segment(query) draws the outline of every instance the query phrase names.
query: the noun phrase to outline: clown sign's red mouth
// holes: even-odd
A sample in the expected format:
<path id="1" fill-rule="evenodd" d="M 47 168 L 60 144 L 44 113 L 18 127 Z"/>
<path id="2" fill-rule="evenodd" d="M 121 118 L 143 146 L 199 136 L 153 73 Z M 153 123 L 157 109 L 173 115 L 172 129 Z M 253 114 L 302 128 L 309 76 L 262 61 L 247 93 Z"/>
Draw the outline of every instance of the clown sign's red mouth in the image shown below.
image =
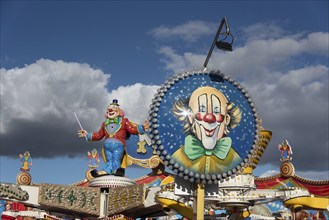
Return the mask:
<path id="1" fill-rule="evenodd" d="M 213 129 L 209 130 L 204 127 L 203 127 L 205 131 L 206 136 L 211 137 L 213 136 L 215 131 L 217 127 L 216 127 Z"/>

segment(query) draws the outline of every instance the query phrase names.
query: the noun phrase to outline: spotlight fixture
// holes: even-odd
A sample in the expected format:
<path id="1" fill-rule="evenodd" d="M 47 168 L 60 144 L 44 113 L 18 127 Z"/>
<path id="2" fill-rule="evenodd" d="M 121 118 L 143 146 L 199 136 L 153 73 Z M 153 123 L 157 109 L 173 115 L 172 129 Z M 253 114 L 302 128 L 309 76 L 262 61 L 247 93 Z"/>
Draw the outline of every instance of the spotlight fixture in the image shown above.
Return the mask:
<path id="1" fill-rule="evenodd" d="M 221 50 L 228 51 L 233 51 L 233 44 L 234 38 L 230 31 L 228 23 L 226 17 L 223 17 L 220 24 L 214 39 L 209 51 L 206 59 L 203 66 L 205 70 L 206 68 L 208 63 L 211 55 L 215 46 L 219 49 Z M 225 24 L 226 30 L 227 31 L 223 32 L 222 33 L 222 29 Z M 227 41 L 227 37 L 231 38 L 231 41 Z M 223 36 L 223 38 L 219 40 L 217 39 L 221 36 Z"/>
<path id="2" fill-rule="evenodd" d="M 225 36 L 224 38 L 216 42 L 216 44 L 215 44 L 217 48 L 221 50 L 228 51 L 232 52 L 233 50 L 233 45 L 232 47 L 234 40 L 234 38 L 232 34 L 230 33 L 222 33 L 224 34 L 220 34 Z M 227 40 L 228 35 L 231 39 L 231 40 L 229 43 Z"/>

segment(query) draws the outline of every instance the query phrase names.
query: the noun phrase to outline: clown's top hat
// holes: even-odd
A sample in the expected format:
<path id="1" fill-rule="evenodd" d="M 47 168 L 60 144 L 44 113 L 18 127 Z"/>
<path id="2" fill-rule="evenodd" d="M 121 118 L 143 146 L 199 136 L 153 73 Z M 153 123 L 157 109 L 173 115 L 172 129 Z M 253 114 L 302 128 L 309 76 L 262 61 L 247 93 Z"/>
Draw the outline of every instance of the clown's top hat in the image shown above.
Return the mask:
<path id="1" fill-rule="evenodd" d="M 119 106 L 118 101 L 117 99 L 113 99 L 112 103 L 109 105 L 115 105 Z"/>

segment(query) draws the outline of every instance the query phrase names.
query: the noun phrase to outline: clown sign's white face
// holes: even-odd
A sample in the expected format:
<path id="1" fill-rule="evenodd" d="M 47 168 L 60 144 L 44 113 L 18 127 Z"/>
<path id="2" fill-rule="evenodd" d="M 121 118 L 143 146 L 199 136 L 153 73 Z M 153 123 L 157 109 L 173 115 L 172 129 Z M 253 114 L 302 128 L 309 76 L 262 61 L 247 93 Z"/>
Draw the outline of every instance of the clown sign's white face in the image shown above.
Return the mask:
<path id="1" fill-rule="evenodd" d="M 219 139 L 223 137 L 225 132 L 226 128 L 230 121 L 230 117 L 227 113 L 227 106 L 228 102 L 225 96 L 218 90 L 212 87 L 200 87 L 193 92 L 190 98 L 189 105 L 193 113 L 189 115 L 190 122 L 195 129 L 194 134 L 202 143 L 206 149 L 213 149 Z"/>

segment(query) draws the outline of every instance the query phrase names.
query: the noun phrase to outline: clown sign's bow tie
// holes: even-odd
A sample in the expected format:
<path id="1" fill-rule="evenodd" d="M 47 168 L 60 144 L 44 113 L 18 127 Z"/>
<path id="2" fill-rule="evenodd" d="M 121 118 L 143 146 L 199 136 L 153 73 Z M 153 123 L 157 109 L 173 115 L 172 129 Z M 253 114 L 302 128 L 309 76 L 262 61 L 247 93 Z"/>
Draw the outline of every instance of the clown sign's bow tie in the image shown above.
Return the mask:
<path id="1" fill-rule="evenodd" d="M 225 159 L 231 147 L 232 143 L 232 139 L 229 137 L 225 137 L 218 140 L 214 148 L 212 149 L 205 149 L 203 146 L 202 142 L 195 137 L 191 135 L 188 135 L 185 139 L 185 144 L 184 151 L 188 158 L 192 160 L 195 160 L 205 155 L 209 156 L 214 155 L 220 159 Z"/>

